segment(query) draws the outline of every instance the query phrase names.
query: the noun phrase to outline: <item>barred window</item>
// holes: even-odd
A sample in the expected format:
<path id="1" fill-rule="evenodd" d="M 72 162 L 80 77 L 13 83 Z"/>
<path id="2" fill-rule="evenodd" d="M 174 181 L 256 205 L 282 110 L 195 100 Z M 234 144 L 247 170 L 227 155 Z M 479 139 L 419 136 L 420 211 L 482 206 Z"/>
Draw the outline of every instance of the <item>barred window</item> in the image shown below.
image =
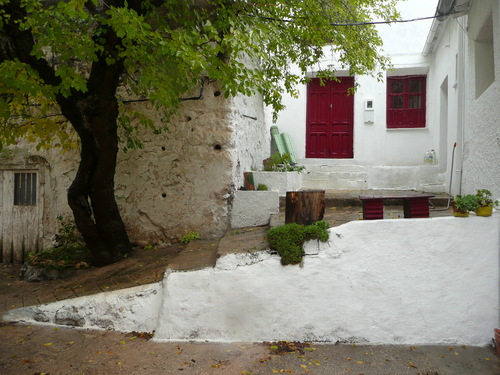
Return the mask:
<path id="1" fill-rule="evenodd" d="M 14 205 L 37 205 L 37 173 L 14 173 Z"/>

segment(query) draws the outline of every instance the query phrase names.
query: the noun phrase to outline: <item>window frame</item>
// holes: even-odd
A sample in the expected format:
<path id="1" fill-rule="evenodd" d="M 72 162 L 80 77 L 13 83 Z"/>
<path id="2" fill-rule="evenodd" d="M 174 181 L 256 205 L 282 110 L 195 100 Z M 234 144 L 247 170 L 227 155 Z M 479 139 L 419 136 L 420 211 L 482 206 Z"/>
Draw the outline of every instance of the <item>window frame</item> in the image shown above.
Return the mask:
<path id="1" fill-rule="evenodd" d="M 14 203 L 13 201 L 14 206 L 37 206 L 38 182 L 38 174 L 35 172 L 22 172 L 14 172 L 14 197 L 13 195 Z"/>
<path id="2" fill-rule="evenodd" d="M 426 73 L 419 75 L 387 76 L 386 121 L 386 125 L 388 129 L 415 128 L 426 128 L 426 99 L 427 77 Z M 413 82 L 419 82 L 418 91 L 411 90 Z M 400 83 L 401 90 L 394 93 L 394 83 Z M 400 104 L 399 108 L 392 107 L 397 99 Z M 412 108 L 412 102 L 414 105 L 416 101 L 420 106 L 416 108 Z"/>

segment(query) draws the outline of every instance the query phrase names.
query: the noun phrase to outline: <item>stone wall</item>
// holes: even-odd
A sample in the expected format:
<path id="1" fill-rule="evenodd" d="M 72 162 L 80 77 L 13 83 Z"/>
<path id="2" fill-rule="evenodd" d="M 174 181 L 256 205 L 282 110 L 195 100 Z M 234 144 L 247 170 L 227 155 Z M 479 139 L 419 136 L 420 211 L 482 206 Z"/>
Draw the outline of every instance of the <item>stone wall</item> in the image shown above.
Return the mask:
<path id="1" fill-rule="evenodd" d="M 174 241 L 191 231 L 196 231 L 204 238 L 222 236 L 229 226 L 229 217 L 234 189 L 243 184 L 243 172 L 251 169 L 252 165 L 265 158 L 269 142 L 264 124 L 262 102 L 260 96 L 226 99 L 216 83 L 205 86 L 204 99 L 183 102 L 179 114 L 174 117 L 168 125 L 168 131 L 156 135 L 146 130 L 140 134 L 145 148 L 137 150 L 119 151 L 115 181 L 115 195 L 131 240 L 139 245 L 163 243 Z M 76 173 L 79 158 L 77 149 L 65 153 L 59 149 L 39 150 L 33 145 L 22 143 L 13 148 L 27 155 L 44 158 L 46 169 L 44 238 L 47 246 L 52 241 L 57 229 L 56 216 L 61 215 L 71 215 L 66 196 L 68 188 Z M 157 122 L 162 121 L 160 116 L 149 103 L 129 104 L 146 113 Z"/>
<path id="2" fill-rule="evenodd" d="M 144 149 L 119 153 L 116 181 L 116 197 L 130 236 L 133 240 L 148 241 L 154 243 L 182 237 L 190 231 L 197 231 L 202 237 L 221 236 L 229 226 L 228 215 L 228 204 L 233 183 L 231 154 L 232 144 L 232 130 L 229 120 L 231 114 L 228 102 L 219 94 L 214 95 L 218 90 L 211 85 L 205 88 L 205 96 L 203 100 L 185 102 L 179 115 L 174 118 L 168 126 L 168 131 L 156 135 L 149 133 L 144 138 Z M 153 109 L 148 106 L 148 114 L 161 121 Z"/>

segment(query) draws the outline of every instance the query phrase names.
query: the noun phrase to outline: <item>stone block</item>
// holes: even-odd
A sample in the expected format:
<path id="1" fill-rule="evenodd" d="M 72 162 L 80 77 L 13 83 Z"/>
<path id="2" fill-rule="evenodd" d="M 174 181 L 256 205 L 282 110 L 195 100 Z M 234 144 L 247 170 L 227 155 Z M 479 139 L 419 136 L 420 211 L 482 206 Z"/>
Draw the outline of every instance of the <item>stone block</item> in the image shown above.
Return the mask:
<path id="1" fill-rule="evenodd" d="M 279 212 L 279 193 L 276 191 L 236 191 L 234 195 L 233 205 L 231 215 L 231 228 L 240 228 L 267 225 L 270 220 L 270 216 Z"/>

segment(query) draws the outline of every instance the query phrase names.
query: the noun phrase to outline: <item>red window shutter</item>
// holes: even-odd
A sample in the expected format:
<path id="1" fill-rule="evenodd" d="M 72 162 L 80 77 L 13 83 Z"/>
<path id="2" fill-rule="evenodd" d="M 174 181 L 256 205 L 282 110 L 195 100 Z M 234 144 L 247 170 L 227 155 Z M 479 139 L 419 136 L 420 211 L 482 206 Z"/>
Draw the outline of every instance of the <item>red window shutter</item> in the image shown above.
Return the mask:
<path id="1" fill-rule="evenodd" d="M 387 82 L 387 128 L 416 128 L 425 127 L 426 121 L 426 75 L 420 75 L 416 76 L 402 76 L 388 77 Z"/>

